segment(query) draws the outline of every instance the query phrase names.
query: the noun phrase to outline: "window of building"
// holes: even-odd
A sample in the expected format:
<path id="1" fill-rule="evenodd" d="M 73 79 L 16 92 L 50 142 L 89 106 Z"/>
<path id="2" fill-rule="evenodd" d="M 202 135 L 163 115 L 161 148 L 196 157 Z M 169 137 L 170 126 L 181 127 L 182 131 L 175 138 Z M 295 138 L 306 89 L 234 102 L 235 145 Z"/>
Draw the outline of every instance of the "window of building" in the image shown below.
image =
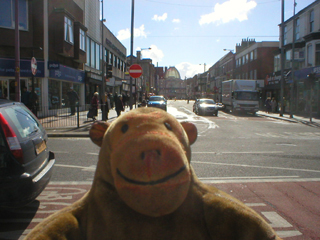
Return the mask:
<path id="1" fill-rule="evenodd" d="M 317 43 L 316 45 L 315 60 L 315 64 L 316 66 L 320 66 L 320 43 Z"/>
<path id="2" fill-rule="evenodd" d="M 245 57 L 245 62 L 248 63 L 249 61 L 249 54 L 246 54 Z"/>
<path id="3" fill-rule="evenodd" d="M 114 59 L 113 60 L 113 66 L 116 67 L 117 67 L 117 56 L 115 55 L 113 55 Z"/>
<path id="4" fill-rule="evenodd" d="M 291 56 L 292 50 L 287 50 L 285 54 L 285 68 L 291 68 L 291 62 L 292 64 L 291 60 L 292 58 Z"/>
<path id="5" fill-rule="evenodd" d="M 250 54 L 250 61 L 253 61 L 254 59 L 254 51 L 251 51 Z"/>
<path id="6" fill-rule="evenodd" d="M 281 54 L 279 54 L 275 56 L 274 59 L 274 72 L 280 71 L 281 70 L 280 55 Z"/>
<path id="7" fill-rule="evenodd" d="M 90 53 L 90 39 L 88 36 L 86 39 L 87 44 L 86 45 L 86 65 L 89 66 L 90 66 L 90 58 L 91 60 Z"/>
<path id="8" fill-rule="evenodd" d="M 257 49 L 255 49 L 254 52 L 254 59 L 257 59 L 258 55 L 257 53 Z"/>
<path id="9" fill-rule="evenodd" d="M 15 0 L 2 0 L 4 1 L 0 1 L 0 27 L 14 29 L 15 27 Z M 28 30 L 28 0 L 19 0 L 18 5 L 19 3 L 19 29 L 22 30 Z"/>
<path id="10" fill-rule="evenodd" d="M 257 80 L 257 70 L 255 68 L 254 73 L 254 79 Z"/>
<path id="11" fill-rule="evenodd" d="M 309 44 L 307 47 L 307 66 L 313 66 L 313 58 L 312 54 L 313 54 L 312 44 Z"/>
<path id="12" fill-rule="evenodd" d="M 309 31 L 312 32 L 314 31 L 314 10 L 311 10 L 309 16 Z"/>
<path id="13" fill-rule="evenodd" d="M 287 43 L 287 26 L 284 26 L 284 45 L 288 44 Z"/>
<path id="14" fill-rule="evenodd" d="M 245 64 L 246 63 L 245 56 L 242 56 L 242 63 Z"/>
<path id="15" fill-rule="evenodd" d="M 95 46 L 94 42 L 90 39 L 90 57 L 91 55 L 90 60 L 90 66 L 93 68 L 95 68 Z"/>
<path id="16" fill-rule="evenodd" d="M 113 53 L 111 52 L 109 52 L 109 64 L 113 65 Z"/>
<path id="17" fill-rule="evenodd" d="M 100 55 L 101 55 L 100 52 L 100 45 L 96 43 L 95 44 L 95 68 L 99 70 L 100 70 L 100 58 L 101 60 Z"/>
<path id="18" fill-rule="evenodd" d="M 295 40 L 298 40 L 300 37 L 300 20 L 298 17 L 295 21 Z"/>
<path id="19" fill-rule="evenodd" d="M 73 24 L 71 19 L 65 16 L 64 19 L 64 40 L 70 43 L 74 43 L 73 34 Z"/>
<path id="20" fill-rule="evenodd" d="M 80 30 L 80 34 L 79 39 L 80 37 L 79 41 L 80 45 L 79 43 L 80 46 L 79 46 L 81 50 L 85 51 L 86 50 L 85 45 L 85 39 L 86 41 L 85 37 L 85 33 L 81 28 Z"/>

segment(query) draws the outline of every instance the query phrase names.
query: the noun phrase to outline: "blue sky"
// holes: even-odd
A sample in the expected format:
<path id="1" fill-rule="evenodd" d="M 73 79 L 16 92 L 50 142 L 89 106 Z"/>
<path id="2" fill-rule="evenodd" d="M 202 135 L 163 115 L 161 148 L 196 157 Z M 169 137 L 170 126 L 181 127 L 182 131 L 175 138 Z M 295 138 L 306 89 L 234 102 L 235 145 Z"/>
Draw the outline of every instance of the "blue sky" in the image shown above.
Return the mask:
<path id="1" fill-rule="evenodd" d="M 182 79 L 191 77 L 206 70 L 227 53 L 224 49 L 233 49 L 245 38 L 254 38 L 257 42 L 264 41 L 279 41 L 279 25 L 281 21 L 281 0 L 203 0 L 199 1 L 193 0 L 134 0 L 134 29 L 133 52 L 135 56 L 138 49 L 151 47 L 151 50 L 142 50 L 142 58 L 151 58 L 154 66 L 175 66 L 179 71 Z M 108 28 L 120 41 L 127 48 L 127 56 L 131 51 L 131 22 L 132 0 L 104 0 L 104 13 L 105 23 Z M 293 16 L 294 0 L 285 0 L 285 20 Z M 315 0 L 295 0 L 297 4 L 295 10 L 296 14 Z"/>

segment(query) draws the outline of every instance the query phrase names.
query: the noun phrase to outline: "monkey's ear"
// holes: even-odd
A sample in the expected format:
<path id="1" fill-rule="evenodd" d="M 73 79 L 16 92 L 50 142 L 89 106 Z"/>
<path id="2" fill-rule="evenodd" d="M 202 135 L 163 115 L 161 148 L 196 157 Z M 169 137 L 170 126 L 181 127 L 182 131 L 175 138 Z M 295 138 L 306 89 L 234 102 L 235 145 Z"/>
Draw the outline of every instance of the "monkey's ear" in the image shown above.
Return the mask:
<path id="1" fill-rule="evenodd" d="M 181 126 L 182 125 L 184 129 L 187 134 L 189 141 L 190 145 L 191 145 L 196 141 L 197 137 L 197 130 L 196 126 L 192 123 L 188 122 L 181 122 Z"/>
<path id="2" fill-rule="evenodd" d="M 104 135 L 106 131 L 110 125 L 110 123 L 101 121 L 96 121 L 92 126 L 89 132 L 90 139 L 91 139 L 93 143 L 94 143 L 100 147 L 101 147 Z"/>

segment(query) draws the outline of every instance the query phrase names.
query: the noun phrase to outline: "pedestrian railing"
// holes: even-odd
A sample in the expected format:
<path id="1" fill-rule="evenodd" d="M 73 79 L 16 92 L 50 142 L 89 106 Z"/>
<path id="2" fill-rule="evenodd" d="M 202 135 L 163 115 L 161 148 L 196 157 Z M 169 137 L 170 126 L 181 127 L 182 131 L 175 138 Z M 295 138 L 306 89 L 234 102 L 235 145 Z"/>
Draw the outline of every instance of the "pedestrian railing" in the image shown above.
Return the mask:
<path id="1" fill-rule="evenodd" d="M 75 107 L 75 114 L 72 116 L 70 107 L 55 108 L 43 107 L 37 109 L 37 116 L 41 124 L 46 128 L 54 128 L 73 127 L 78 128 L 86 125 L 94 121 L 93 118 L 87 118 L 87 114 L 91 105 L 87 104 L 85 105 L 79 105 Z M 96 120 L 101 120 L 102 118 L 101 106 L 99 106 L 98 113 Z"/>

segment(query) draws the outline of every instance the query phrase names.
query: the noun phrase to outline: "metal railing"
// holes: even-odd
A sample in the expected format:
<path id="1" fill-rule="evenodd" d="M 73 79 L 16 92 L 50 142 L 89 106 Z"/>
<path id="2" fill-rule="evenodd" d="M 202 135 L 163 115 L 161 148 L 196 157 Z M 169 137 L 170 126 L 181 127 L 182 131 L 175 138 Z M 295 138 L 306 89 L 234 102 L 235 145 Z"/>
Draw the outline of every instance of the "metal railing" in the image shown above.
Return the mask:
<path id="1" fill-rule="evenodd" d="M 93 121 L 93 118 L 86 118 L 90 107 L 89 103 L 85 105 L 77 105 L 75 108 L 75 114 L 71 116 L 71 111 L 70 107 L 57 108 L 41 107 L 37 109 L 37 116 L 40 122 L 44 128 L 55 128 L 72 127 L 79 128 L 88 124 Z M 101 106 L 99 106 L 98 113 L 96 120 L 102 120 L 102 115 Z"/>

